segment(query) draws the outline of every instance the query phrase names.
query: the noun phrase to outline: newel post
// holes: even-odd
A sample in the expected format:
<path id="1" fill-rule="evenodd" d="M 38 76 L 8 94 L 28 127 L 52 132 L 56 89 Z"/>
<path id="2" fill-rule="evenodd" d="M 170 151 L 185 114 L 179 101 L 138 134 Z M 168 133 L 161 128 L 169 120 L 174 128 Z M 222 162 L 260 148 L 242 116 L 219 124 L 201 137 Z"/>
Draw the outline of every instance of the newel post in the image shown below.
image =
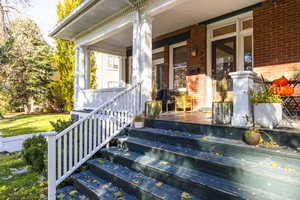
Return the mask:
<path id="1" fill-rule="evenodd" d="M 251 126 L 253 119 L 252 102 L 251 104 L 250 91 L 253 89 L 254 85 L 254 81 L 257 76 L 258 75 L 254 72 L 250 71 L 242 71 L 238 72 L 233 72 L 229 74 L 233 80 L 233 110 L 232 125 L 234 126 L 247 127 Z"/>
<path id="2" fill-rule="evenodd" d="M 55 200 L 56 198 L 56 138 L 55 134 L 51 134 L 53 135 L 48 135 L 48 200 Z"/>

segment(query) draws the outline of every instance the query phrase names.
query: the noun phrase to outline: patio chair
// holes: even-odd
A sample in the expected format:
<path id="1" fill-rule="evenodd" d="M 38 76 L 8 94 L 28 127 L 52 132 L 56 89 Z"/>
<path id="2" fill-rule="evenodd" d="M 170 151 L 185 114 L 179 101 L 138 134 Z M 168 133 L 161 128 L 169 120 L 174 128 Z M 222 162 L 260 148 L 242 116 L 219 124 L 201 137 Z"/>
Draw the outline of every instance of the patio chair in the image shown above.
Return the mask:
<path id="1" fill-rule="evenodd" d="M 176 97 L 175 98 L 175 109 L 176 113 L 178 111 L 192 111 L 193 109 L 193 97 L 191 96 L 178 96 Z"/>

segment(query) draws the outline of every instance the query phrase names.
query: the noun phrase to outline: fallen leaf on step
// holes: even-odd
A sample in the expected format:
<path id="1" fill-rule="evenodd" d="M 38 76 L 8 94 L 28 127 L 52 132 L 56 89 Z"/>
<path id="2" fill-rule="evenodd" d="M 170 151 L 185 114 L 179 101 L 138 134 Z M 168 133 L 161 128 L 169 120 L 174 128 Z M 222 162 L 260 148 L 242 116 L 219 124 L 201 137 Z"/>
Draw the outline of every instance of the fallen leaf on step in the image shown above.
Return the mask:
<path id="1" fill-rule="evenodd" d="M 168 165 L 170 163 L 166 161 L 162 161 L 158 164 L 164 165 Z"/>
<path id="2" fill-rule="evenodd" d="M 105 162 L 105 160 L 98 160 L 99 165 L 100 164 L 104 164 Z"/>
<path id="3" fill-rule="evenodd" d="M 160 187 L 164 184 L 162 182 L 158 182 L 156 183 L 155 184 L 156 187 Z"/>
<path id="4" fill-rule="evenodd" d="M 273 161 L 272 163 L 271 161 L 271 166 L 274 167 L 278 167 L 278 164 L 277 163 Z"/>
<path id="5" fill-rule="evenodd" d="M 135 184 L 139 184 L 141 182 L 138 180 L 132 180 L 131 182 Z"/>
<path id="6" fill-rule="evenodd" d="M 113 194 L 114 198 L 119 198 L 123 197 L 123 196 L 122 192 L 116 192 L 114 193 Z"/>
<path id="7" fill-rule="evenodd" d="M 186 192 L 182 192 L 181 195 L 181 200 L 187 200 L 191 198 L 190 194 Z"/>
<path id="8" fill-rule="evenodd" d="M 200 139 L 204 140 L 208 140 L 210 138 L 207 137 L 203 137 Z"/>
<path id="9" fill-rule="evenodd" d="M 74 190 L 70 192 L 69 194 L 70 196 L 74 196 L 79 192 L 77 190 Z"/>
<path id="10" fill-rule="evenodd" d="M 59 199 L 63 199 L 65 196 L 66 195 L 62 193 L 58 195 L 57 198 Z"/>

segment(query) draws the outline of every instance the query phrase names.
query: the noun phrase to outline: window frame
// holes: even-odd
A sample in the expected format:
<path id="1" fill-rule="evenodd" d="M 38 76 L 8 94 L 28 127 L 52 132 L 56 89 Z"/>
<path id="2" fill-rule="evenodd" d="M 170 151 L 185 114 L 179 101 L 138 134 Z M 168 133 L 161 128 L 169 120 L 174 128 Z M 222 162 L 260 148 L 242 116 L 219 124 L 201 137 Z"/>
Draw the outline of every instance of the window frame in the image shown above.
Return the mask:
<path id="1" fill-rule="evenodd" d="M 174 70 L 177 69 L 185 68 L 185 69 L 187 68 L 187 64 L 184 66 L 176 67 L 172 66 L 174 65 L 173 61 L 174 63 L 174 49 L 179 47 L 186 46 L 187 46 L 187 41 L 182 41 L 184 42 L 180 42 L 169 46 L 169 62 L 170 60 L 169 65 L 169 87 L 170 89 L 174 89 Z"/>

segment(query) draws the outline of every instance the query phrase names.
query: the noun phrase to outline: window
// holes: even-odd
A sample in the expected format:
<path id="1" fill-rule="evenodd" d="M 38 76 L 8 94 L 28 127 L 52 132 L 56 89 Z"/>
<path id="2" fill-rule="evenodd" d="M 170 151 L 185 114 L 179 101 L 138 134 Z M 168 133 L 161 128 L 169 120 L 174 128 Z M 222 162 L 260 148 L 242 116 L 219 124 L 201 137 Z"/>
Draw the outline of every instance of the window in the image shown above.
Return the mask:
<path id="1" fill-rule="evenodd" d="M 251 28 L 253 28 L 253 20 L 251 19 L 247 20 L 245 20 L 242 22 L 242 26 L 243 28 L 241 29 L 245 30 Z"/>
<path id="2" fill-rule="evenodd" d="M 253 63 L 252 46 L 252 37 L 251 35 L 249 36 L 245 36 L 244 39 L 244 70 L 247 70 L 251 71 L 252 69 Z"/>
<path id="3" fill-rule="evenodd" d="M 173 56 L 172 60 L 173 62 L 172 68 L 173 82 L 172 81 L 173 87 L 174 89 L 181 88 L 186 88 L 186 75 L 187 57 L 187 48 L 186 43 L 185 45 L 177 46 L 176 48 L 176 46 L 172 48 Z"/>
<path id="4" fill-rule="evenodd" d="M 175 48 L 173 50 L 173 60 L 174 68 L 181 67 L 185 67 L 187 63 L 187 48 L 186 46 L 183 46 Z"/>
<path id="5" fill-rule="evenodd" d="M 231 33 L 236 32 L 236 24 L 233 24 L 226 26 L 213 30 L 213 37 L 215 37 Z"/>
<path id="6" fill-rule="evenodd" d="M 108 60 L 109 58 L 109 64 L 108 68 L 112 70 L 118 70 L 119 68 L 120 63 L 120 59 L 116 56 L 109 56 Z"/>

